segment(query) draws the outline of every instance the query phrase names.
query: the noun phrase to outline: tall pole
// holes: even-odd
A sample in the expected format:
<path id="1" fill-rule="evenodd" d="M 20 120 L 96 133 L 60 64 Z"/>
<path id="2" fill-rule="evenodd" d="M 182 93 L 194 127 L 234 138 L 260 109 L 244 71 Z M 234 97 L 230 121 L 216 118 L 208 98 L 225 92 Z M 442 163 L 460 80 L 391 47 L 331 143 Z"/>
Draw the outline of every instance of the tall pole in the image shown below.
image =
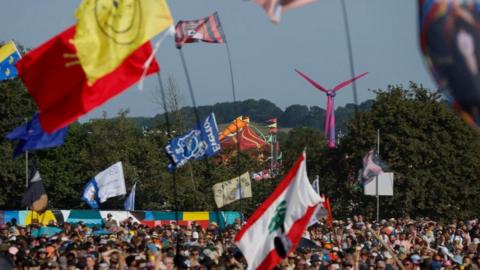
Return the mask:
<path id="1" fill-rule="evenodd" d="M 352 79 L 354 76 L 355 78 L 355 69 L 353 53 L 351 38 L 349 23 L 348 18 L 348 14 L 346 5 L 345 0 L 341 0 L 343 15 L 345 31 L 347 40 L 347 44 L 349 59 L 350 71 Z M 353 89 L 353 96 L 355 105 L 355 115 L 357 112 L 358 100 L 356 84 L 356 81 L 353 81 L 352 87 Z"/>
<path id="2" fill-rule="evenodd" d="M 243 211 L 242 189 L 240 177 L 241 174 L 240 169 L 240 142 L 239 140 L 240 136 L 239 131 L 238 122 L 236 118 L 237 117 L 236 98 L 235 83 L 233 71 L 233 66 L 232 64 L 230 51 L 229 47 L 228 42 L 225 42 L 226 51 L 229 64 L 229 67 L 231 82 L 233 101 L 233 108 L 234 116 L 236 127 L 237 133 L 236 131 L 237 147 L 237 152 L 236 167 L 238 175 L 238 186 L 240 197 L 240 211 Z M 242 219 L 242 223 L 243 221 L 243 215 L 241 215 Z"/>
<path id="3" fill-rule="evenodd" d="M 157 73 L 157 76 L 158 82 L 160 86 L 161 95 L 164 109 L 164 114 L 165 120 L 167 127 L 167 138 L 169 142 L 171 138 L 171 126 L 169 118 L 168 109 L 166 101 L 166 98 L 165 91 L 162 79 L 160 73 Z M 175 217 L 177 225 L 179 220 L 178 207 L 177 186 L 176 176 L 176 172 L 175 169 L 172 173 L 172 180 L 173 190 L 175 209 Z"/>
<path id="4" fill-rule="evenodd" d="M 28 153 L 28 151 L 26 151 L 25 168 L 25 186 L 28 190 L 29 183 L 28 183 L 29 181 L 28 176 L 29 178 L 28 162 L 29 158 Z"/>
<path id="5" fill-rule="evenodd" d="M 376 179 L 376 219 L 378 223 L 379 221 L 380 203 L 379 200 L 379 179 L 377 174 Z M 380 153 L 380 131 L 381 130 L 377 129 L 377 154 L 379 157 Z"/>

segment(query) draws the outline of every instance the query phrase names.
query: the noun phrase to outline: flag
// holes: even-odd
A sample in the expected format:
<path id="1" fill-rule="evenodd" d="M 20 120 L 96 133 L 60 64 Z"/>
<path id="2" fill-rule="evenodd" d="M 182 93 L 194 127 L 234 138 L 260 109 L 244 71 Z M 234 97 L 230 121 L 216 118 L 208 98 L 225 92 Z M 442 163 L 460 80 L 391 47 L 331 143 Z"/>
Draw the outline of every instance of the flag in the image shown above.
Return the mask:
<path id="1" fill-rule="evenodd" d="M 43 213 L 47 209 L 48 203 L 48 197 L 42 182 L 42 179 L 38 170 L 34 167 L 33 167 L 27 191 L 24 194 L 22 200 L 22 204 L 30 208 L 30 209 L 39 213 Z"/>
<path id="2" fill-rule="evenodd" d="M 249 117 L 239 116 L 228 125 L 219 136 L 219 140 L 222 141 L 227 137 L 235 136 L 237 132 L 241 130 L 246 127 L 249 123 Z"/>
<path id="3" fill-rule="evenodd" d="M 76 49 L 70 41 L 75 35 L 75 27 L 71 27 L 25 55 L 17 64 L 19 75 L 28 89 L 29 93 L 34 99 L 40 111 L 40 122 L 43 130 L 49 133 L 66 126 L 125 90 L 139 80 L 143 72 L 143 65 L 152 53 L 150 42 L 146 43 L 127 58 L 116 70 L 100 79 L 90 87 L 87 83 L 86 77 L 76 57 Z M 158 63 L 154 60 L 148 70 L 148 75 L 159 71 Z"/>
<path id="4" fill-rule="evenodd" d="M 319 193 L 319 176 L 317 175 L 312 183 L 313 190 L 314 189 L 317 193 L 318 195 Z"/>
<path id="5" fill-rule="evenodd" d="M 90 179 L 85 186 L 82 195 L 82 200 L 88 204 L 91 208 L 98 209 L 100 204 L 98 196 L 98 187 L 96 183 L 95 179 Z"/>
<path id="6" fill-rule="evenodd" d="M 176 32 L 175 39 L 176 45 L 179 49 L 184 43 L 191 43 L 201 41 L 209 43 L 226 43 L 226 39 L 221 24 L 217 11 L 211 15 L 207 17 L 201 19 L 195 20 L 183 20 L 179 21 L 176 25 Z"/>
<path id="7" fill-rule="evenodd" d="M 108 168 L 98 174 L 94 178 L 95 182 L 98 189 L 98 198 L 100 203 L 104 202 L 109 198 L 127 194 L 126 193 L 125 180 L 123 171 L 122 162 L 117 162 Z"/>
<path id="8" fill-rule="evenodd" d="M 260 171 L 252 174 L 251 178 L 254 180 L 259 181 L 269 179 L 271 179 L 273 175 L 272 171 L 269 169 L 265 169 L 267 170 Z"/>
<path id="9" fill-rule="evenodd" d="M 325 202 L 323 204 L 323 208 L 327 210 L 327 224 L 330 226 L 334 225 L 333 224 L 333 217 L 332 210 L 329 197 L 326 197 Z"/>
<path id="10" fill-rule="evenodd" d="M 278 132 L 277 125 L 277 118 L 273 118 L 266 121 L 269 123 L 267 126 L 269 129 L 269 133 L 272 134 L 276 134 Z"/>
<path id="11" fill-rule="evenodd" d="M 281 14 L 291 9 L 299 7 L 317 1 L 315 0 L 255 0 L 255 2 L 263 8 L 271 20 L 271 21 L 275 23 L 279 23 L 281 18 Z"/>
<path id="12" fill-rule="evenodd" d="M 48 148 L 56 147 L 63 144 L 67 133 L 67 128 L 62 128 L 50 134 L 46 133 L 41 126 L 39 120 L 39 114 L 37 113 L 33 116 L 32 120 L 16 128 L 5 136 L 8 140 L 19 140 L 13 154 L 14 159 L 26 151 Z"/>
<path id="13" fill-rule="evenodd" d="M 220 151 L 221 147 L 218 138 L 218 128 L 213 111 L 204 121 L 203 124 L 184 134 L 171 140 L 164 148 L 167 156 L 171 161 L 167 168 L 169 171 L 173 171 L 182 166 L 192 159 L 196 160 L 201 159 L 204 157 L 210 157 L 215 155 Z"/>
<path id="14" fill-rule="evenodd" d="M 173 24 L 173 20 L 168 6 L 166 0 L 119 1 L 103 0 L 83 0 L 76 12 L 77 26 L 77 32 L 73 40 L 73 43 L 77 50 L 78 59 L 88 79 L 88 84 L 91 85 L 96 81 L 115 70 L 135 51 L 141 46 L 165 29 Z"/>
<path id="15" fill-rule="evenodd" d="M 361 176 L 360 178 L 362 183 L 365 183 L 370 179 L 384 172 L 384 168 L 386 168 L 385 164 L 384 163 L 376 152 L 375 149 L 372 149 L 364 156 L 363 161 L 363 168 L 361 172 Z"/>
<path id="16" fill-rule="evenodd" d="M 14 42 L 10 41 L 0 47 L 0 81 L 15 78 L 17 75 L 17 70 L 15 66 L 16 62 L 22 57 L 18 50 Z"/>
<path id="17" fill-rule="evenodd" d="M 256 210 L 236 236 L 235 241 L 237 246 L 242 252 L 248 263 L 248 270 L 255 269 L 271 269 L 277 265 L 282 259 L 275 249 L 274 238 L 283 236 L 289 239 L 292 247 L 286 251 L 293 251 L 299 242 L 303 233 L 306 228 L 320 201 L 320 196 L 314 191 L 309 182 L 306 169 L 306 157 L 304 152 L 292 168 L 265 202 Z"/>
<path id="18" fill-rule="evenodd" d="M 219 208 L 243 198 L 248 198 L 252 197 L 252 192 L 249 171 L 240 176 L 226 181 L 215 184 L 213 187 L 214 198 L 218 208 Z"/>
<path id="19" fill-rule="evenodd" d="M 124 203 L 124 207 L 126 211 L 134 211 L 135 209 L 135 197 L 136 187 L 136 183 L 135 183 L 132 188 L 130 193 L 126 199 Z"/>

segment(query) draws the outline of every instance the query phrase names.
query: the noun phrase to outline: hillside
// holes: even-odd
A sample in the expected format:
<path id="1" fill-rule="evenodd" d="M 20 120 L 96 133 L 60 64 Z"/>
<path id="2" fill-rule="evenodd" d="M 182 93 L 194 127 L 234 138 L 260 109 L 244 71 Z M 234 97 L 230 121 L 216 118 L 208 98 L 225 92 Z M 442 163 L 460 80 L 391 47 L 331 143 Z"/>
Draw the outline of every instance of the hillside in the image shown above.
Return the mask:
<path id="1" fill-rule="evenodd" d="M 202 106 L 198 107 L 199 117 L 203 118 L 212 111 L 215 113 L 218 125 L 227 124 L 239 115 L 245 115 L 249 116 L 251 121 L 258 123 L 258 127 L 262 125 L 269 119 L 277 117 L 279 127 L 285 131 L 291 128 L 300 127 L 310 127 L 318 129 L 323 129 L 324 120 L 326 111 L 318 106 L 292 105 L 288 107 L 284 111 L 270 101 L 263 99 L 257 100 L 250 99 L 237 102 L 237 114 L 233 114 L 233 102 L 223 102 L 208 106 Z M 195 118 L 192 106 L 182 107 L 178 113 L 169 115 L 172 122 L 180 121 L 182 126 L 187 127 L 194 126 Z M 355 104 L 347 104 L 346 106 L 338 107 L 335 112 L 337 128 L 343 129 L 346 123 L 353 117 L 355 110 Z M 153 117 L 133 117 L 131 118 L 138 127 L 154 128 L 164 123 L 164 114 L 159 114 Z M 368 100 L 358 106 L 358 111 L 365 111 L 369 109 L 374 101 Z"/>

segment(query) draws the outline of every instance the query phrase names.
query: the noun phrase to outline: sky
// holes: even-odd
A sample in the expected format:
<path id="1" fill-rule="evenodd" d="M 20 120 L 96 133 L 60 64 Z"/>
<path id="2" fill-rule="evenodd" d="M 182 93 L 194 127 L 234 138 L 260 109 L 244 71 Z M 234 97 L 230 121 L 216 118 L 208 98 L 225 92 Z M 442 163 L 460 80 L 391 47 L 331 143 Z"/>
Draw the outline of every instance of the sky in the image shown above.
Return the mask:
<path id="1" fill-rule="evenodd" d="M 273 102 L 283 109 L 292 104 L 325 107 L 327 98 L 324 94 L 316 90 L 294 72 L 295 68 L 300 69 L 328 89 L 350 78 L 349 61 L 340 0 L 320 0 L 304 7 L 289 11 L 283 15 L 281 23 L 277 25 L 271 23 L 261 8 L 249 0 L 169 0 L 169 5 L 175 21 L 201 18 L 218 11 L 230 48 L 238 100 L 265 98 Z M 428 88 L 435 89 L 435 85 L 425 65 L 418 45 L 417 0 L 346 0 L 350 25 L 356 74 L 370 72 L 367 76 L 358 81 L 357 85 L 359 102 L 375 97 L 370 90 L 385 89 L 389 85 L 402 84 L 407 87 L 410 81 L 422 84 Z M 80 0 L 17 0 L 0 2 L 0 41 L 14 40 L 28 48 L 34 48 L 76 22 L 74 14 Z M 233 100 L 225 44 L 194 43 L 184 46 L 183 50 L 191 78 L 197 105 L 208 105 Z M 155 75 L 146 79 L 145 87 L 141 92 L 136 85 L 83 117 L 82 121 L 101 116 L 105 111 L 109 117 L 114 116 L 122 109 L 129 109 L 131 116 L 152 116 L 163 112 L 159 105 L 152 101 L 158 94 L 158 81 Z M 156 56 L 161 68 L 162 78 L 172 76 L 179 86 L 183 106 L 192 105 L 179 54 L 171 37 L 163 42 Z M 352 87 L 347 87 L 336 94 L 335 105 L 340 106 L 353 102 Z"/>

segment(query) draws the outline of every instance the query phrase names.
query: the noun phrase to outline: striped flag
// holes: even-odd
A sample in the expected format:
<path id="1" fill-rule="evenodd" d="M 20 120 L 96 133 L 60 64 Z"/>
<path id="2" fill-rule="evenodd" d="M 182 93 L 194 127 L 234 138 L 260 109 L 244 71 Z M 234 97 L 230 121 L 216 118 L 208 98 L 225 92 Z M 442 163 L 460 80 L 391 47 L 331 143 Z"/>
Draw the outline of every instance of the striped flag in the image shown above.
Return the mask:
<path id="1" fill-rule="evenodd" d="M 201 41 L 209 43 L 226 43 L 226 39 L 221 24 L 217 11 L 211 15 L 207 17 L 201 19 L 195 20 L 182 20 L 178 22 L 175 28 L 176 31 L 175 38 L 176 45 L 179 49 L 183 44 L 197 42 Z"/>
<path id="2" fill-rule="evenodd" d="M 382 173 L 383 173 L 386 168 L 385 164 L 381 159 L 374 149 L 372 149 L 364 156 L 363 161 L 363 168 L 361 171 L 361 177 L 360 175 L 361 182 L 365 184 L 368 180 Z"/>
<path id="3" fill-rule="evenodd" d="M 313 2 L 317 0 L 255 0 L 255 2 L 263 8 L 273 23 L 280 23 L 281 14 L 286 11 L 290 9 L 296 8 Z"/>
<path id="4" fill-rule="evenodd" d="M 306 157 L 304 152 L 294 166 L 285 176 L 267 200 L 256 210 L 236 236 L 235 241 L 237 246 L 242 252 L 248 264 L 247 270 L 258 269 L 271 269 L 276 266 L 289 251 L 293 251 L 300 241 L 301 237 L 317 207 L 321 200 L 320 196 L 315 192 L 308 180 L 306 168 Z M 278 238 L 285 239 L 289 244 L 282 252 L 276 244 Z"/>
<path id="5" fill-rule="evenodd" d="M 124 207 L 126 211 L 134 211 L 135 209 L 135 197 L 136 187 L 136 183 L 135 183 L 132 188 L 130 193 L 126 199 L 124 203 Z"/>

